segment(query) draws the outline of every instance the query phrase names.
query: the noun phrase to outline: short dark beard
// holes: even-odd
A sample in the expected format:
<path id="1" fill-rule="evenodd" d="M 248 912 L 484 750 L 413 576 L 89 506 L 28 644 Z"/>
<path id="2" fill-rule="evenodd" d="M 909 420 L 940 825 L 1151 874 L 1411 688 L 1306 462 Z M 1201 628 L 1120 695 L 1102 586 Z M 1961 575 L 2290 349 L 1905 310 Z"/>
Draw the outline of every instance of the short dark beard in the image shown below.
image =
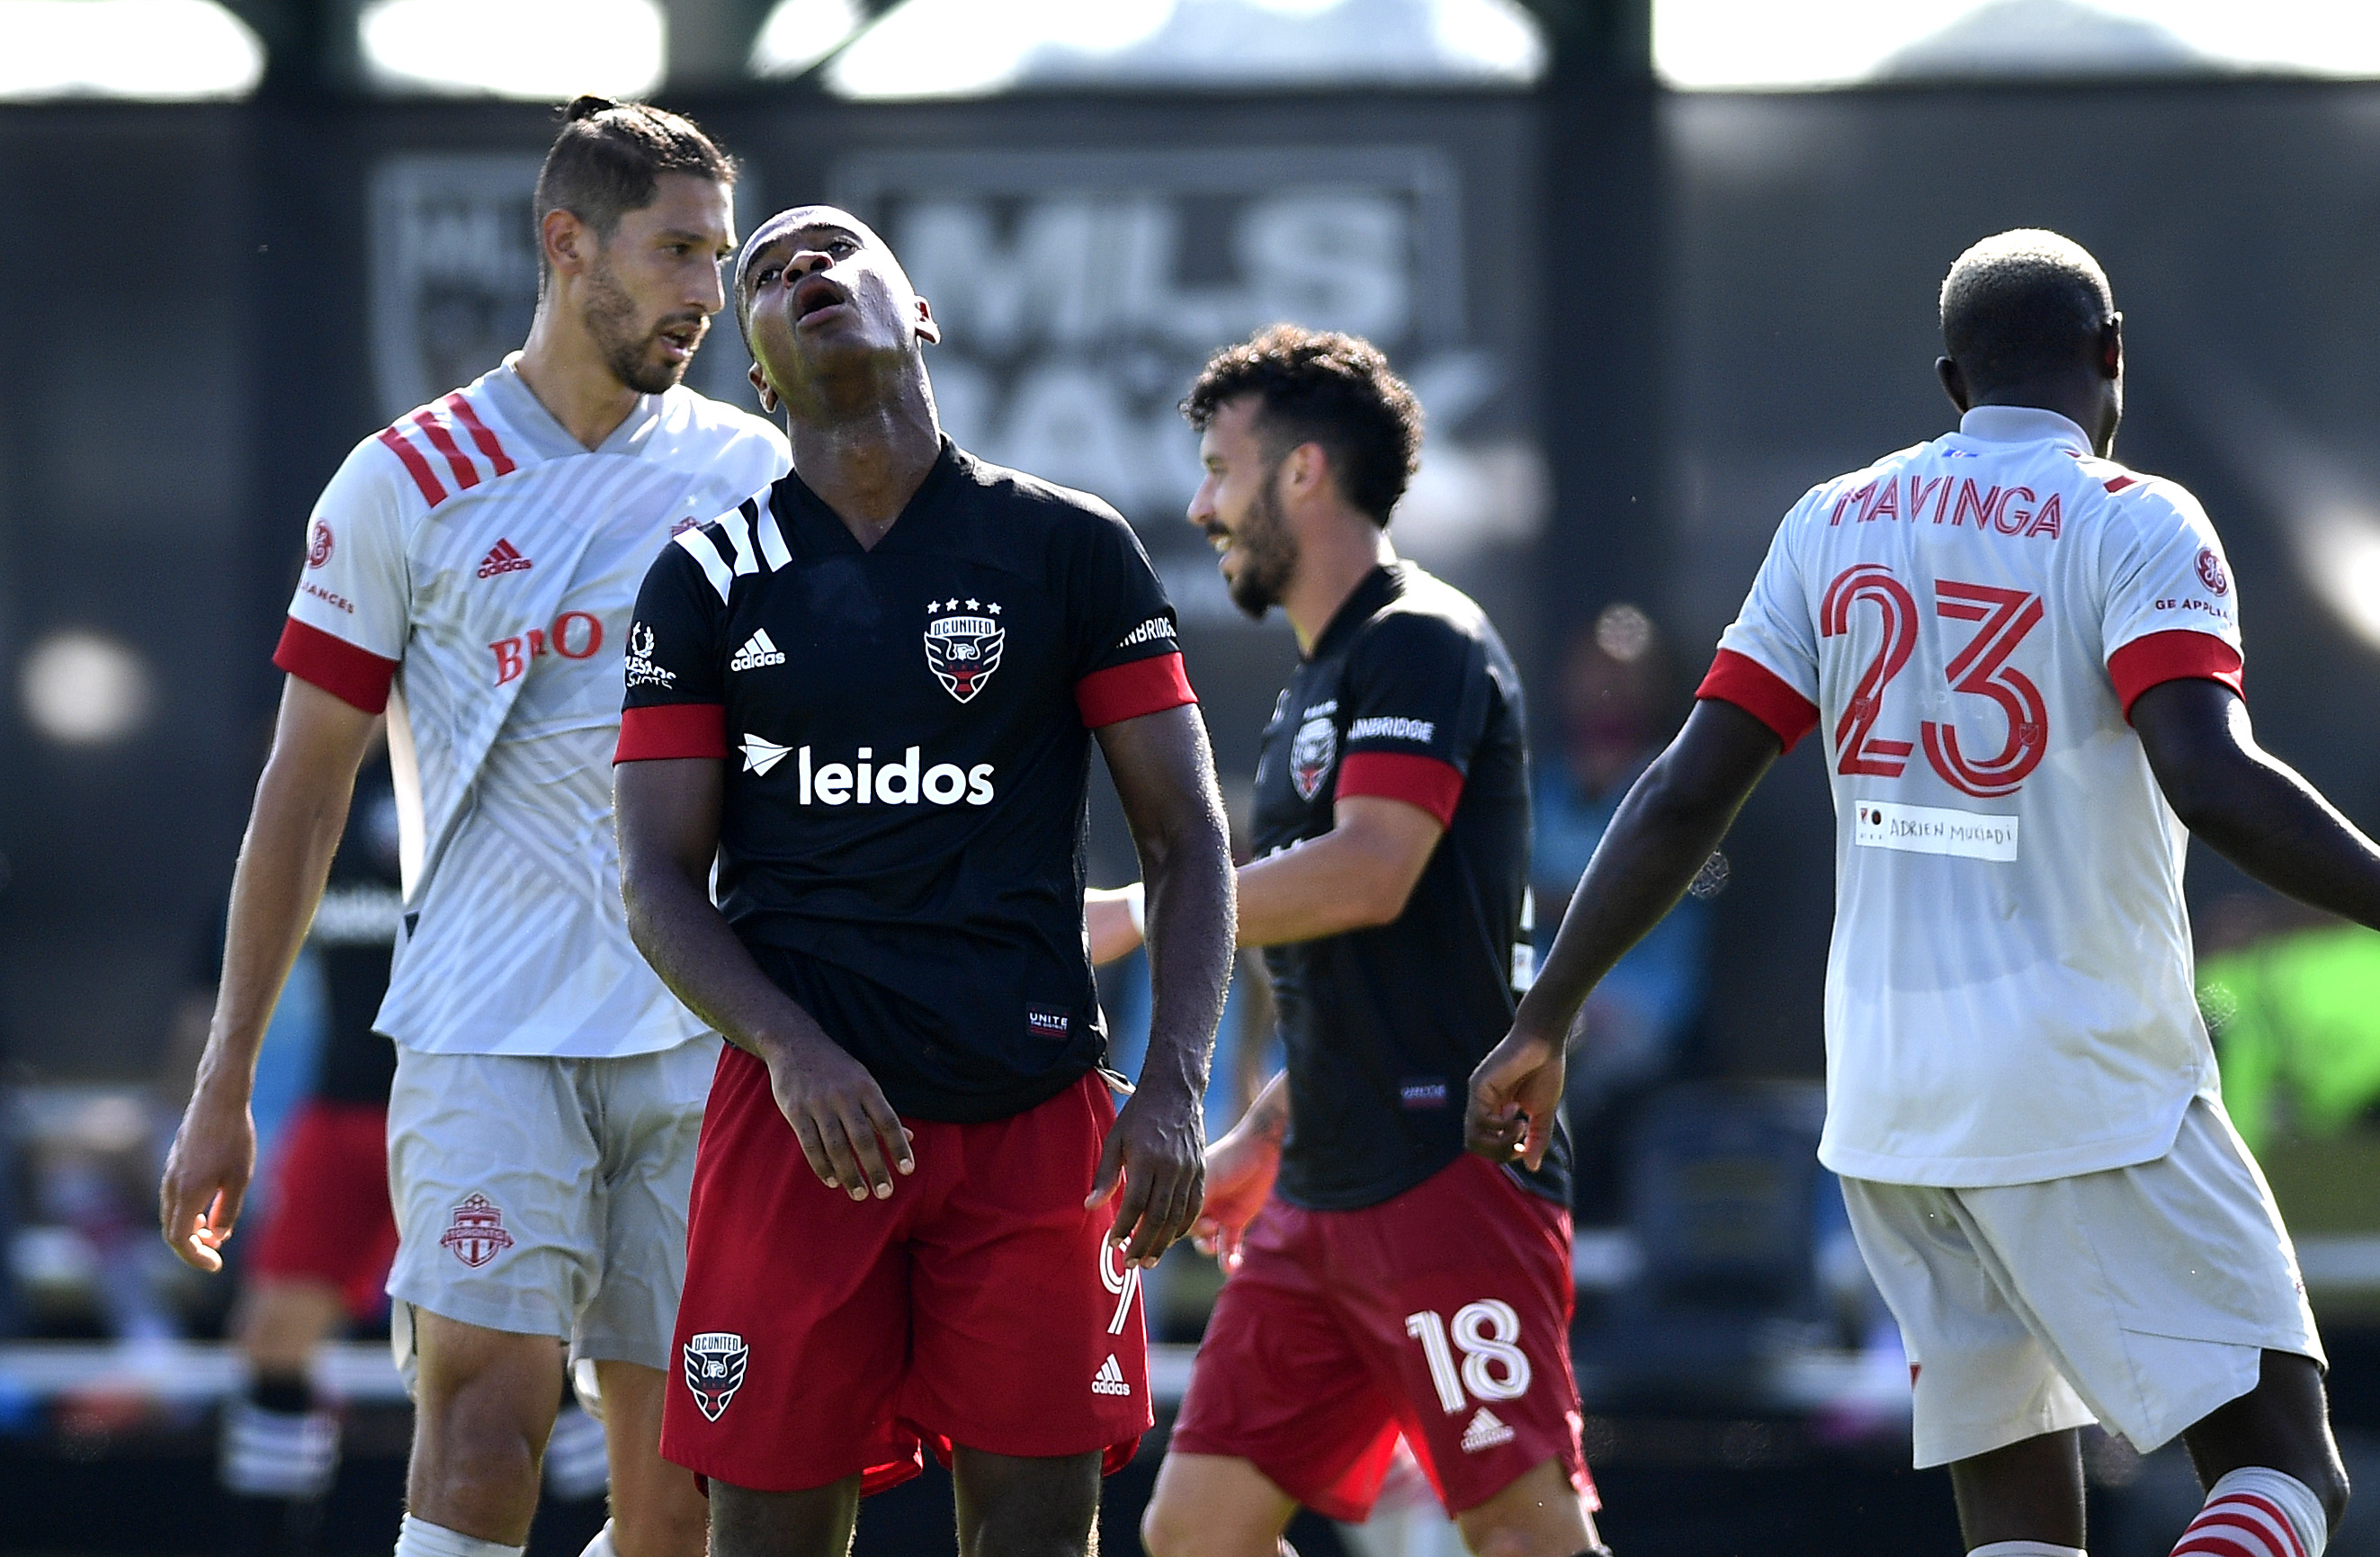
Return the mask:
<path id="1" fill-rule="evenodd" d="M 1300 554 L 1278 500 L 1274 483 L 1281 464 L 1277 460 L 1260 482 L 1245 520 L 1232 540 L 1248 556 L 1228 588 L 1234 604 L 1252 619 L 1261 620 L 1271 607 L 1280 604 L 1293 578 Z"/>
<path id="2" fill-rule="evenodd" d="M 691 361 L 652 360 L 650 349 L 658 332 L 636 333 L 637 307 L 600 252 L 587 275 L 588 298 L 583 312 L 584 322 L 604 356 L 607 366 L 620 383 L 642 395 L 659 395 L 679 383 Z"/>

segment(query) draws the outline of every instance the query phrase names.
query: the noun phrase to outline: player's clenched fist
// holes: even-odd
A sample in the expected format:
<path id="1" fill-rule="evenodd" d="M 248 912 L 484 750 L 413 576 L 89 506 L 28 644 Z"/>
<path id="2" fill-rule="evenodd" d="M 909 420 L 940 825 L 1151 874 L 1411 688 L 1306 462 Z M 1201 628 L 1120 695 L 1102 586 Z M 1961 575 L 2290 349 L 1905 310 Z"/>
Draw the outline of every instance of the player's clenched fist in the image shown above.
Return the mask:
<path id="1" fill-rule="evenodd" d="M 161 1229 L 167 1243 L 185 1262 L 210 1273 L 223 1269 L 221 1247 L 230 1235 L 253 1172 L 257 1137 L 248 1107 L 225 1108 L 212 1104 L 203 1087 L 192 1098 L 169 1151 L 161 1185 Z"/>
<path id="2" fill-rule="evenodd" d="M 1539 1167 L 1550 1141 L 1564 1087 L 1565 1060 L 1562 1041 L 1529 1033 L 1516 1027 L 1473 1071 L 1465 1121 L 1466 1148 L 1500 1164 L 1520 1158 L 1532 1172 Z"/>
<path id="3" fill-rule="evenodd" d="M 1116 1194 L 1120 1178 L 1123 1186 L 1109 1238 L 1123 1247 L 1127 1264 L 1152 1268 L 1168 1247 L 1187 1232 L 1204 1199 L 1205 1148 L 1201 1101 L 1195 1094 L 1150 1082 L 1127 1101 L 1109 1132 L 1087 1207 L 1097 1206 Z"/>
<path id="4" fill-rule="evenodd" d="M 776 1103 L 794 1131 L 812 1171 L 827 1186 L 844 1188 L 856 1200 L 890 1198 L 893 1188 L 892 1170 L 907 1175 L 916 1170 L 910 1132 L 904 1126 L 868 1070 L 832 1041 L 795 1041 L 772 1044 L 765 1055 Z"/>

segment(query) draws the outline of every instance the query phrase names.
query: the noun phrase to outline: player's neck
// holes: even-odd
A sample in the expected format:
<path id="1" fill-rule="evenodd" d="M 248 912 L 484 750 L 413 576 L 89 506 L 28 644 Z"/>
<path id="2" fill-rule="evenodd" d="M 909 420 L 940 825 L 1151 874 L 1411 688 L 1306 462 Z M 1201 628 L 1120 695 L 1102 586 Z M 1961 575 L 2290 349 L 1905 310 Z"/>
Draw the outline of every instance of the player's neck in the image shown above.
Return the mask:
<path id="1" fill-rule="evenodd" d="M 641 396 L 614 374 L 601 349 L 584 329 L 562 316 L 566 312 L 550 298 L 539 308 L 516 369 L 535 398 L 575 441 L 587 449 L 595 450 L 633 414 Z"/>
<path id="2" fill-rule="evenodd" d="M 2098 383 L 2071 377 L 2045 379 L 2003 387 L 1974 397 L 1968 409 L 1989 406 L 2047 410 L 2066 418 L 2082 431 L 2097 455 L 2110 456 L 2117 419 Z"/>
<path id="3" fill-rule="evenodd" d="M 1377 568 L 1398 560 L 1385 530 L 1358 515 L 1353 523 L 1341 520 L 1312 527 L 1300 536 L 1297 566 L 1281 602 L 1296 636 L 1302 654 L 1311 655 L 1316 643 L 1355 590 Z"/>
<path id="4" fill-rule="evenodd" d="M 847 414 L 803 419 L 786 417 L 794 467 L 812 492 L 834 512 L 863 547 L 871 549 L 889 531 L 932 469 L 940 452 L 941 433 L 932 402 L 919 385 L 916 394 L 902 394 Z"/>

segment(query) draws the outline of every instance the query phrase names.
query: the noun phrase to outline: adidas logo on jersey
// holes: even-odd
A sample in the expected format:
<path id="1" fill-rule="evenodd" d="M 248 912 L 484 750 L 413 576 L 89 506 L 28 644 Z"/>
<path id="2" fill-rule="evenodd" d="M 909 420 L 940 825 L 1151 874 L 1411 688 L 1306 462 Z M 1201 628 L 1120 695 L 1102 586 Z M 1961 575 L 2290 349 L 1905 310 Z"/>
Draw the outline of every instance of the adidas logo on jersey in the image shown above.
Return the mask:
<path id="1" fill-rule="evenodd" d="M 1132 1387 L 1123 1376 L 1115 1356 L 1111 1353 L 1097 1371 L 1091 1383 L 1092 1393 L 1099 1395 L 1127 1396 L 1132 1393 Z"/>
<path id="2" fill-rule="evenodd" d="M 501 539 L 482 560 L 477 570 L 477 577 L 484 579 L 503 574 L 528 570 L 533 566 L 533 560 L 523 554 L 506 539 Z"/>
<path id="3" fill-rule="evenodd" d="M 730 671 L 745 671 L 784 663 L 787 656 L 778 650 L 764 628 L 752 634 L 730 659 Z"/>
<path id="4" fill-rule="evenodd" d="M 1483 1405 L 1467 1425 L 1461 1440 L 1461 1448 L 1466 1454 L 1475 1454 L 1512 1441 L 1516 1436 L 1515 1431 Z"/>

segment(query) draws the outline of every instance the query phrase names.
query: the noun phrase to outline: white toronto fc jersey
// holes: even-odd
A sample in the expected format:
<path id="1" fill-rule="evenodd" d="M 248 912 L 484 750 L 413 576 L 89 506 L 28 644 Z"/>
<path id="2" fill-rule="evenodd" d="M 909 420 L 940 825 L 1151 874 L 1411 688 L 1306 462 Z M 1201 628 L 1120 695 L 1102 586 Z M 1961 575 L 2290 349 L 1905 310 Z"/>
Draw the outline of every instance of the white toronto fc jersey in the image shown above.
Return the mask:
<path id="1" fill-rule="evenodd" d="M 624 689 L 624 654 L 635 597 L 650 564 L 674 533 L 729 509 L 789 469 L 788 446 L 775 427 L 682 387 L 647 397 L 598 450 L 585 450 L 541 406 L 516 371 L 517 358 L 358 444 L 323 492 L 310 523 L 307 556 L 275 663 L 370 712 L 386 702 L 405 839 L 405 919 L 377 1028 L 422 1052 L 615 1057 L 672 1048 L 707 1030 L 662 986 L 627 935 L 613 826 L 612 766 Z"/>
<path id="2" fill-rule="evenodd" d="M 2181 887 L 2187 834 L 2160 792 L 2127 717 L 2131 699 L 2162 680 L 2201 676 L 2240 686 L 2238 603 L 2218 538 L 2187 490 L 2093 456 L 2082 430 L 2055 412 L 1980 407 L 1949 434 L 1817 487 L 1788 514 L 1702 691 L 1753 711 L 1791 740 L 1816 720 L 1829 769 L 1836 819 L 1837 907 L 1825 993 L 1829 1108 L 1819 1157 L 1838 1174 L 1882 1182 L 1965 1187 L 2033 1182 L 2153 1161 L 2168 1151 L 2192 1095 L 2217 1096 L 2215 1059 L 2193 998 L 2192 949 Z"/>

